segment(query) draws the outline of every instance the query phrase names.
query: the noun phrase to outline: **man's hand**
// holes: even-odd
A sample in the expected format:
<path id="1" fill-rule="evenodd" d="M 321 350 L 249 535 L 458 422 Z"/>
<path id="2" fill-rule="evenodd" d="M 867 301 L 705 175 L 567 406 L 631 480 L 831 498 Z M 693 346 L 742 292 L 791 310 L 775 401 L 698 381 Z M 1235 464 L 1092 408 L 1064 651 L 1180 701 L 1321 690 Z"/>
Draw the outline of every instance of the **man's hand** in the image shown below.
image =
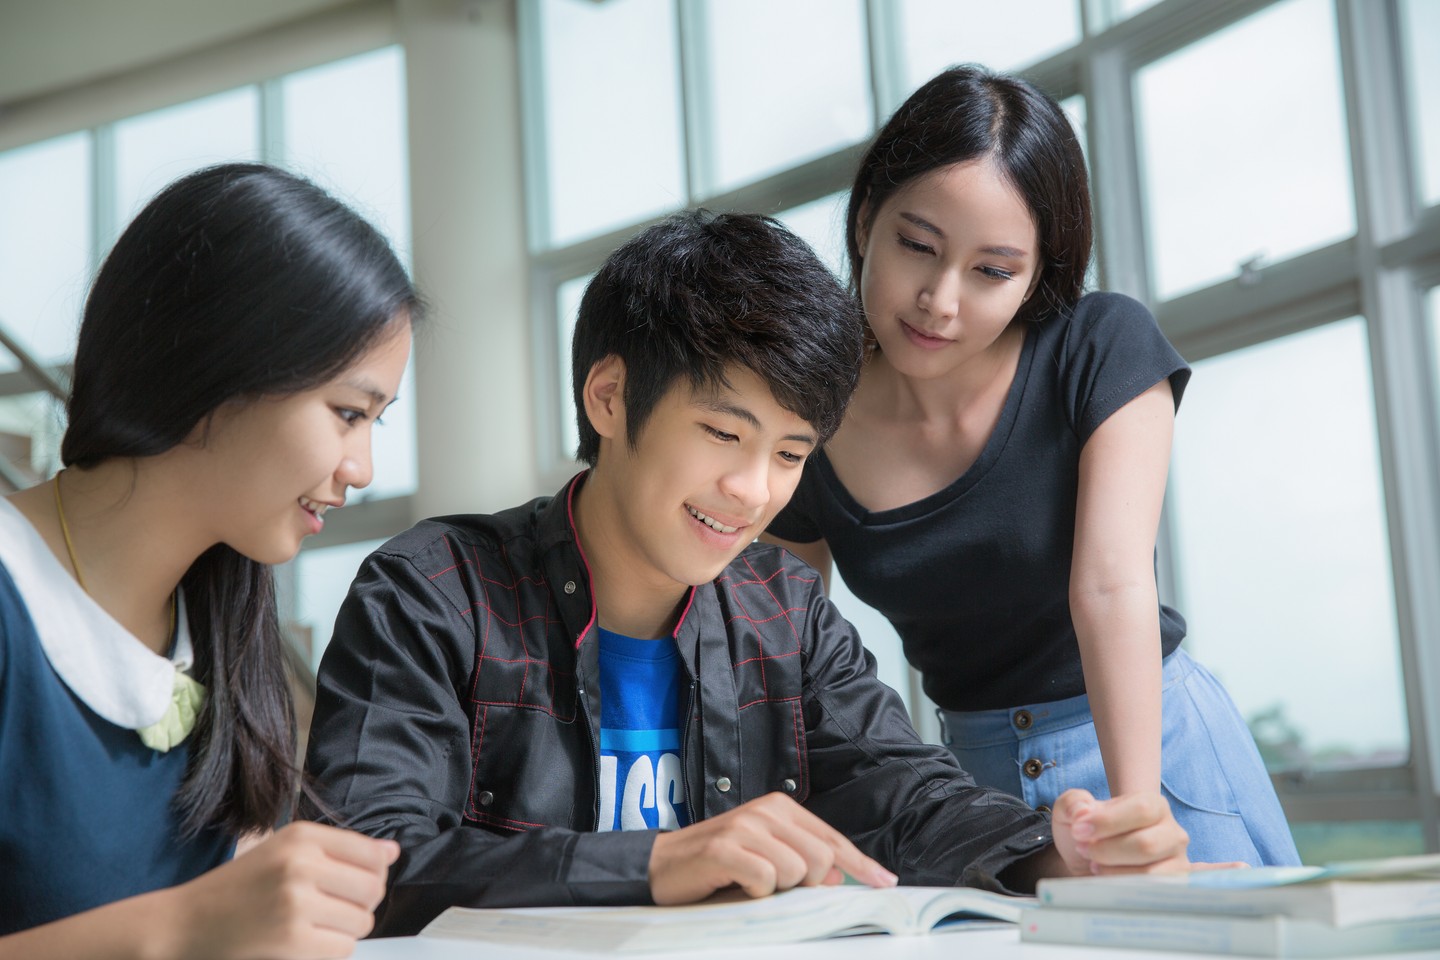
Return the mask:
<path id="1" fill-rule="evenodd" d="M 1159 793 L 1137 793 L 1106 800 L 1097 800 L 1084 789 L 1071 789 L 1062 794 L 1054 805 L 1052 824 L 1055 847 L 1070 874 L 1079 875 L 1186 871 L 1193 868 L 1186 856 L 1189 837 L 1175 820 L 1166 799 Z"/>
<path id="2" fill-rule="evenodd" d="M 897 877 L 858 850 L 847 838 L 783 793 L 770 793 L 723 814 L 675 831 L 661 833 L 654 843 L 649 864 L 651 894 L 658 905 L 696 902 L 723 888 L 736 885 L 754 898 L 799 886 L 832 885 L 842 882 L 842 871 L 859 881 L 875 887 L 895 886 Z"/>

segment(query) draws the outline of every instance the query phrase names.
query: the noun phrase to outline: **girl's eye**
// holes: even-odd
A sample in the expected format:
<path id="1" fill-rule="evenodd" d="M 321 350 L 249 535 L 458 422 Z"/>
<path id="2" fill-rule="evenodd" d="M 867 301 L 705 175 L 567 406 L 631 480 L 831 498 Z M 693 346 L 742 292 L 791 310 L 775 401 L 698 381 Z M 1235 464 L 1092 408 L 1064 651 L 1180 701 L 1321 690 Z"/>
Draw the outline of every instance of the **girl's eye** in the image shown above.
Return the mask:
<path id="1" fill-rule="evenodd" d="M 336 414 L 348 425 L 354 425 L 365 418 L 365 413 L 359 410 L 347 408 L 336 408 Z"/>
<path id="2" fill-rule="evenodd" d="M 786 451 L 780 453 L 781 458 L 786 462 L 793 465 L 798 465 L 803 464 L 806 458 L 804 455 Z"/>
<path id="3" fill-rule="evenodd" d="M 1011 280 L 1015 276 L 1014 272 L 991 266 L 983 266 L 978 269 L 986 276 L 995 280 Z"/>
<path id="4" fill-rule="evenodd" d="M 717 429 L 705 424 L 701 424 L 705 431 L 718 440 L 725 442 L 730 442 L 738 440 L 737 436 Z"/>
<path id="5" fill-rule="evenodd" d="M 915 240 L 903 234 L 897 234 L 897 238 L 900 244 L 907 249 L 917 252 L 929 254 L 934 252 L 931 246 Z"/>

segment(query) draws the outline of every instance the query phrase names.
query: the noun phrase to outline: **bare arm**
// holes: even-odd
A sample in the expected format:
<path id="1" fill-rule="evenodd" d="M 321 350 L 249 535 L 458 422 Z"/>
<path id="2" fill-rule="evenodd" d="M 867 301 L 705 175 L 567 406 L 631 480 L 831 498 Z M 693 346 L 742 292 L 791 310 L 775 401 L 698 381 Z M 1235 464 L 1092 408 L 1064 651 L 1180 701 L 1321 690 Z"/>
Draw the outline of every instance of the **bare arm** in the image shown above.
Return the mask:
<path id="1" fill-rule="evenodd" d="M 1079 644 L 1083 672 L 1110 791 L 1116 797 L 1130 793 L 1158 793 L 1160 786 L 1161 703 L 1158 602 L 1154 576 L 1154 547 L 1166 482 L 1174 419 L 1172 392 L 1167 378 L 1125 405 L 1096 429 L 1083 448 L 1080 460 L 1075 539 L 1070 584 L 1070 609 Z"/>
<path id="2" fill-rule="evenodd" d="M 832 557 L 827 542 L 822 539 L 807 543 L 801 543 L 784 540 L 767 533 L 762 533 L 759 538 L 762 542 L 774 544 L 782 547 L 808 564 L 821 574 L 823 587 L 828 596 L 831 585 Z"/>
<path id="3" fill-rule="evenodd" d="M 374 909 L 383 895 L 387 868 L 398 854 L 398 845 L 335 828 L 306 823 L 292 824 L 233 860 L 185 884 L 122 900 L 67 918 L 0 938 L 0 960 L 41 960 L 82 957 L 98 960 L 166 960 L 200 956 L 227 958 L 273 957 L 298 959 L 349 956 L 356 941 L 371 931 Z"/>

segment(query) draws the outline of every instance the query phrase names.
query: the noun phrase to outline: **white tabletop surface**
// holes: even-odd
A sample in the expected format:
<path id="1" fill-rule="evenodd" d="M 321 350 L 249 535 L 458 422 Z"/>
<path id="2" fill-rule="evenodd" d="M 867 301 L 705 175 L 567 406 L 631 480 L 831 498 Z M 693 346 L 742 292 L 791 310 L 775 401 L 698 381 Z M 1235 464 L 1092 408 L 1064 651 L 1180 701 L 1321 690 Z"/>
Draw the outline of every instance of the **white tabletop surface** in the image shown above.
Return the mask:
<path id="1" fill-rule="evenodd" d="M 1097 960 L 1109 956 L 1127 960 L 1196 960 L 1199 954 L 1019 942 L 1018 929 L 1004 924 L 945 930 L 924 936 L 900 937 L 886 935 L 855 937 L 770 946 L 619 954 L 498 945 L 474 940 L 444 940 L 415 937 L 371 940 L 360 943 L 353 956 L 358 960 L 595 960 L 602 957 L 641 960 L 678 957 L 711 960 L 739 952 L 748 960 L 847 960 L 854 957 L 869 960 L 958 960 Z M 1437 960 L 1435 953 L 1393 953 L 1381 955 L 1386 960 Z"/>

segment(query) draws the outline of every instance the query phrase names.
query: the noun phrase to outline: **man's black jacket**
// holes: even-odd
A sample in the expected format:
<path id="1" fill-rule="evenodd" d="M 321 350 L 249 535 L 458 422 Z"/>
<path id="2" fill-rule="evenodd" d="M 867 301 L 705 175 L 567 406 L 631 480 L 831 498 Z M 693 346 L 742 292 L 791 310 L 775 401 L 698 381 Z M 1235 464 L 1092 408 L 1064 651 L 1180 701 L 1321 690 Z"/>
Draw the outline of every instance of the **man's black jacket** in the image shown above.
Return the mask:
<path id="1" fill-rule="evenodd" d="M 559 495 L 491 516 L 456 516 L 424 521 L 369 556 L 347 596 L 322 663 L 306 766 L 332 820 L 402 844 L 376 933 L 412 934 L 446 907 L 649 903 L 647 869 L 655 831 L 597 833 L 600 695 L 595 618 L 585 560 L 577 544 L 569 507 L 578 479 Z M 674 634 L 690 683 L 681 754 L 686 795 L 694 820 L 714 816 L 771 791 L 784 790 L 910 884 L 1000 886 L 998 872 L 1051 842 L 1048 819 L 1007 794 L 976 786 L 944 748 L 919 741 L 895 692 L 876 678 L 873 659 L 827 599 L 813 570 L 778 547 L 752 544 L 714 581 L 693 589 Z"/>

